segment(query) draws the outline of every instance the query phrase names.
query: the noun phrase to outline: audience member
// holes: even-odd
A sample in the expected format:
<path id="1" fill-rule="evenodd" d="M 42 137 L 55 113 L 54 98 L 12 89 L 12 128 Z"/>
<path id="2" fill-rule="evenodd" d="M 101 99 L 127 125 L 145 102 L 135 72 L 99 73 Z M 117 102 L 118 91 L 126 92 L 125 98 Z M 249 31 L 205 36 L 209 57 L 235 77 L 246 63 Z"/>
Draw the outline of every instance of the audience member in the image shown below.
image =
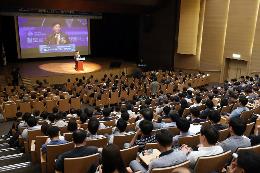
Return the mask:
<path id="1" fill-rule="evenodd" d="M 219 137 L 219 133 L 214 127 L 210 126 L 202 126 L 200 136 L 200 146 L 198 149 L 198 151 L 194 151 L 186 145 L 183 145 L 180 150 L 187 154 L 187 157 L 190 162 L 191 167 L 194 167 L 196 162 L 199 157 L 204 156 L 209 156 L 219 154 L 223 152 L 223 150 L 221 146 L 216 145 L 217 142 Z"/>
<path id="2" fill-rule="evenodd" d="M 151 162 L 148 166 L 148 172 L 137 160 L 133 160 L 130 164 L 131 169 L 135 172 L 140 171 L 143 173 L 150 173 L 152 169 L 157 168 L 161 168 L 173 166 L 181 163 L 187 160 L 186 154 L 180 151 L 174 151 L 172 148 L 172 140 L 173 136 L 172 135 L 168 130 L 164 129 L 161 130 L 156 133 L 156 140 L 158 141 L 159 147 L 161 153 L 158 158 L 152 161 Z"/>
<path id="3" fill-rule="evenodd" d="M 85 140 L 86 136 L 86 132 L 82 130 L 77 130 L 72 133 L 73 142 L 75 143 L 75 147 L 73 150 L 69 151 L 66 152 L 58 156 L 55 166 L 57 171 L 64 172 L 64 159 L 67 158 L 71 158 L 82 157 L 98 153 L 98 148 L 93 146 L 89 146 L 87 147 L 85 146 L 86 144 Z M 88 171 L 87 169 L 86 172 Z"/>
<path id="4" fill-rule="evenodd" d="M 243 135 L 246 129 L 246 125 L 240 117 L 230 118 L 229 125 L 230 137 L 223 141 L 219 144 L 223 149 L 225 151 L 232 150 L 230 151 L 234 152 L 240 147 L 247 147 L 251 146 L 251 144 L 250 139 Z"/>

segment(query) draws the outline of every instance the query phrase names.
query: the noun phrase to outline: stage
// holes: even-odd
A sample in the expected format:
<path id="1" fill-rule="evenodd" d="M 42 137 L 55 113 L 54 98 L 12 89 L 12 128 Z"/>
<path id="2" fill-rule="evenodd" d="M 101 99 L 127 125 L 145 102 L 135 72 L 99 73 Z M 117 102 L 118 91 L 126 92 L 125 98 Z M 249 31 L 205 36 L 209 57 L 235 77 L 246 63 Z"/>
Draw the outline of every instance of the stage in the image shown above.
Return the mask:
<path id="1" fill-rule="evenodd" d="M 95 76 L 95 78 L 100 79 L 106 74 L 120 74 L 123 72 L 130 74 L 136 69 L 136 64 L 130 62 L 126 62 L 118 60 L 112 60 L 107 58 L 100 59 L 96 59 L 92 58 L 84 61 L 84 71 L 75 71 L 75 63 L 73 59 L 48 60 L 43 59 L 39 59 L 36 61 L 31 61 L 19 63 L 17 65 L 20 69 L 20 73 L 24 81 L 30 81 L 35 84 L 36 80 L 42 80 L 46 79 L 50 84 L 58 84 L 65 83 L 69 79 L 82 78 L 83 76 L 88 77 L 91 75 Z M 110 66 L 111 62 L 116 62 L 121 62 L 121 66 L 111 68 Z"/>

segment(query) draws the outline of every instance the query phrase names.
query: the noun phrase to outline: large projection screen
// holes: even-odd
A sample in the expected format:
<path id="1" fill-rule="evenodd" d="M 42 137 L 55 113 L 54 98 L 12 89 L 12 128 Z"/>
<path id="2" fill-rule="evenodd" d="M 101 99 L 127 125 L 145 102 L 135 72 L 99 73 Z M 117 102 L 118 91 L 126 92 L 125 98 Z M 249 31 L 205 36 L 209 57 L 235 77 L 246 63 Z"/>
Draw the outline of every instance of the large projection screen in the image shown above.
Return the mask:
<path id="1" fill-rule="evenodd" d="M 25 59 L 26 58 L 34 58 L 66 56 L 73 56 L 73 54 L 76 50 L 80 51 L 80 54 L 85 55 L 90 54 L 89 35 L 89 19 L 86 17 L 69 17 L 33 16 L 18 16 L 17 20 L 17 24 L 19 41 L 18 45 L 20 56 L 19 58 Z"/>

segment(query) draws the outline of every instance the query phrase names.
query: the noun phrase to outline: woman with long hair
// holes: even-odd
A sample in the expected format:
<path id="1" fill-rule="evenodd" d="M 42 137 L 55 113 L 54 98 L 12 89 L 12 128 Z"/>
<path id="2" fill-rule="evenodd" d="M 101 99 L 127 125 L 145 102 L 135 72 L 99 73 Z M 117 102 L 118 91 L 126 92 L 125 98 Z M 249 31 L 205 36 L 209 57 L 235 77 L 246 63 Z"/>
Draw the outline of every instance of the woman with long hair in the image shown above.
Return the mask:
<path id="1" fill-rule="evenodd" d="M 110 144 L 103 149 L 102 154 L 102 164 L 99 168 L 99 173 L 127 173 L 127 171 L 123 160 L 121 155 L 120 150 L 118 146 L 113 144 Z"/>

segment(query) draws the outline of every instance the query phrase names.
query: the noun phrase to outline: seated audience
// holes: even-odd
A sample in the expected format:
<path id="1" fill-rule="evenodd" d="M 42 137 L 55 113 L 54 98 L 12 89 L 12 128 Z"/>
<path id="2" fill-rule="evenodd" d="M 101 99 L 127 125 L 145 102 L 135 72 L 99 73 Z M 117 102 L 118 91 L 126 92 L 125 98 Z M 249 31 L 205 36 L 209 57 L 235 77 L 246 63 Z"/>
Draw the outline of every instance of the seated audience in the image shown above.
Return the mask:
<path id="1" fill-rule="evenodd" d="M 243 111 L 249 111 L 249 107 L 248 109 L 246 106 L 248 102 L 248 98 L 247 100 L 246 96 L 240 96 L 239 99 L 239 103 L 240 105 L 234 110 L 229 114 L 228 114 L 230 119 L 235 117 L 239 117 Z"/>
<path id="2" fill-rule="evenodd" d="M 182 137 L 189 136 L 191 136 L 195 134 L 196 133 L 194 133 L 189 130 L 190 128 L 190 123 L 187 119 L 183 118 L 179 118 L 177 122 L 176 123 L 177 127 L 180 131 L 180 135 L 177 135 L 173 137 L 173 145 L 176 146 L 179 144 L 179 143 L 178 139 Z"/>
<path id="3" fill-rule="evenodd" d="M 173 136 L 172 135 L 168 130 L 165 129 L 159 130 L 156 135 L 156 140 L 158 141 L 159 147 L 161 153 L 159 156 L 159 157 L 152 161 L 151 162 L 148 166 L 148 170 L 141 165 L 137 160 L 133 160 L 130 164 L 130 168 L 135 172 L 140 171 L 143 173 L 149 173 L 155 168 L 161 168 L 173 166 L 181 163 L 187 160 L 186 154 L 181 151 L 174 151 L 172 147 L 172 140 Z"/>
<path id="4" fill-rule="evenodd" d="M 129 134 L 125 132 L 127 126 L 127 122 L 121 118 L 119 119 L 118 120 L 116 126 L 116 128 L 114 130 L 112 135 L 110 135 L 109 143 L 112 144 L 113 142 L 114 136 L 119 135 L 124 135 Z"/>
<path id="5" fill-rule="evenodd" d="M 165 106 L 163 109 L 163 115 L 161 116 L 163 119 L 170 118 L 169 115 L 169 114 L 171 110 L 171 108 L 169 106 Z"/>
<path id="6" fill-rule="evenodd" d="M 218 111 L 216 110 L 212 111 L 211 111 L 208 117 L 213 127 L 217 129 L 218 131 L 221 130 L 225 130 L 223 129 L 229 128 L 227 126 L 220 123 L 221 117 Z"/>
<path id="7" fill-rule="evenodd" d="M 128 172 L 126 168 L 125 164 L 122 158 L 119 147 L 117 145 L 109 144 L 109 145 L 105 147 L 102 151 L 102 157 L 101 161 L 102 165 L 99 166 L 97 170 L 98 170 L 98 173 L 126 173 Z"/>
<path id="8" fill-rule="evenodd" d="M 99 128 L 100 124 L 100 123 L 97 118 L 93 117 L 89 119 L 88 124 L 88 130 L 89 134 L 88 132 L 87 137 L 86 139 L 89 140 L 94 139 L 98 139 L 104 137 L 103 135 L 98 135 L 97 132 Z"/>
<path id="9" fill-rule="evenodd" d="M 194 123 L 199 123 L 207 121 L 205 119 L 201 119 L 200 116 L 200 111 L 198 107 L 192 107 L 191 109 L 190 107 L 191 117 L 191 122 Z"/>
<path id="10" fill-rule="evenodd" d="M 146 143 L 151 143 L 156 142 L 156 140 L 155 135 L 152 134 L 153 126 L 152 122 L 147 120 L 142 120 L 139 125 L 140 129 L 138 130 L 137 131 L 135 135 L 131 141 L 130 144 L 131 146 L 136 145 L 138 145 L 140 150 L 143 150 L 145 146 Z M 140 135 L 141 137 L 138 140 L 138 138 Z"/>
<path id="11" fill-rule="evenodd" d="M 28 126 L 27 122 L 28 120 L 31 116 L 31 114 L 29 113 L 24 113 L 24 115 L 22 117 L 22 121 L 19 122 L 18 127 L 19 130 L 23 128 L 27 128 Z"/>
<path id="12" fill-rule="evenodd" d="M 201 103 L 202 99 L 198 94 L 195 98 L 195 100 L 194 104 L 189 107 L 198 107 L 202 105 Z"/>
<path id="13" fill-rule="evenodd" d="M 243 135 L 246 129 L 246 125 L 240 117 L 237 117 L 230 119 L 229 124 L 230 137 L 223 141 L 219 144 L 223 149 L 225 151 L 232 150 L 230 151 L 234 152 L 240 147 L 247 147 L 251 146 L 251 144 L 250 139 Z"/>
<path id="14" fill-rule="evenodd" d="M 103 118 L 99 120 L 102 121 L 109 121 L 113 120 L 111 116 L 110 118 L 111 109 L 109 108 L 104 108 L 102 112 L 103 114 Z"/>
<path id="15" fill-rule="evenodd" d="M 66 139 L 65 141 L 63 136 L 62 138 L 64 139 L 60 139 L 60 130 L 59 128 L 55 126 L 52 126 L 47 129 L 47 133 L 50 139 L 49 140 L 47 139 L 46 143 L 42 145 L 42 153 L 46 153 L 47 149 L 47 145 L 56 145 L 63 144 L 67 143 Z"/>
<path id="16" fill-rule="evenodd" d="M 82 130 L 76 130 L 75 132 L 74 130 L 72 137 L 75 144 L 75 148 L 73 150 L 69 151 L 66 152 L 58 156 L 57 160 L 56 161 L 55 166 L 57 171 L 64 172 L 64 159 L 67 158 L 71 158 L 82 157 L 98 153 L 98 148 L 93 146 L 90 146 L 86 147 L 85 144 L 86 144 L 85 140 L 86 136 L 86 132 Z M 88 171 L 87 169 L 86 172 Z"/>
<path id="17" fill-rule="evenodd" d="M 260 169 L 260 155 L 251 151 L 239 151 L 233 160 L 231 164 L 228 168 L 228 169 L 227 173 L 258 173 Z"/>
<path id="18" fill-rule="evenodd" d="M 57 113 L 55 117 L 56 121 L 54 125 L 55 126 L 60 127 L 64 127 L 68 125 L 63 119 L 63 117 L 62 112 L 58 112 L 60 113 Z"/>
<path id="19" fill-rule="evenodd" d="M 67 128 L 68 132 L 73 132 L 78 129 L 78 125 L 75 119 L 70 119 L 68 123 Z"/>
<path id="20" fill-rule="evenodd" d="M 208 99 L 205 104 L 206 105 L 206 109 L 202 111 L 201 112 L 201 116 L 204 117 L 208 117 L 206 116 L 210 113 L 209 112 L 214 110 L 214 104 L 212 100 Z"/>
<path id="21" fill-rule="evenodd" d="M 27 121 L 28 127 L 29 128 L 24 129 L 21 135 L 24 140 L 27 140 L 28 138 L 28 131 L 37 130 L 41 130 L 41 126 L 39 125 L 37 125 L 37 120 L 34 116 L 30 116 Z"/>
<path id="22" fill-rule="evenodd" d="M 170 111 L 169 115 L 170 118 L 168 119 L 172 121 L 171 122 L 163 123 L 162 124 L 162 128 L 176 127 L 176 122 L 178 121 L 179 117 L 179 115 L 177 113 L 171 112 Z"/>
<path id="23" fill-rule="evenodd" d="M 204 156 L 209 156 L 219 154 L 223 152 L 223 150 L 221 146 L 216 145 L 217 142 L 219 137 L 219 133 L 214 127 L 210 126 L 202 126 L 200 133 L 200 146 L 198 149 L 198 151 L 194 151 L 186 145 L 183 145 L 180 150 L 187 154 L 187 157 L 190 162 L 191 167 L 194 167 L 196 162 L 199 157 Z"/>

